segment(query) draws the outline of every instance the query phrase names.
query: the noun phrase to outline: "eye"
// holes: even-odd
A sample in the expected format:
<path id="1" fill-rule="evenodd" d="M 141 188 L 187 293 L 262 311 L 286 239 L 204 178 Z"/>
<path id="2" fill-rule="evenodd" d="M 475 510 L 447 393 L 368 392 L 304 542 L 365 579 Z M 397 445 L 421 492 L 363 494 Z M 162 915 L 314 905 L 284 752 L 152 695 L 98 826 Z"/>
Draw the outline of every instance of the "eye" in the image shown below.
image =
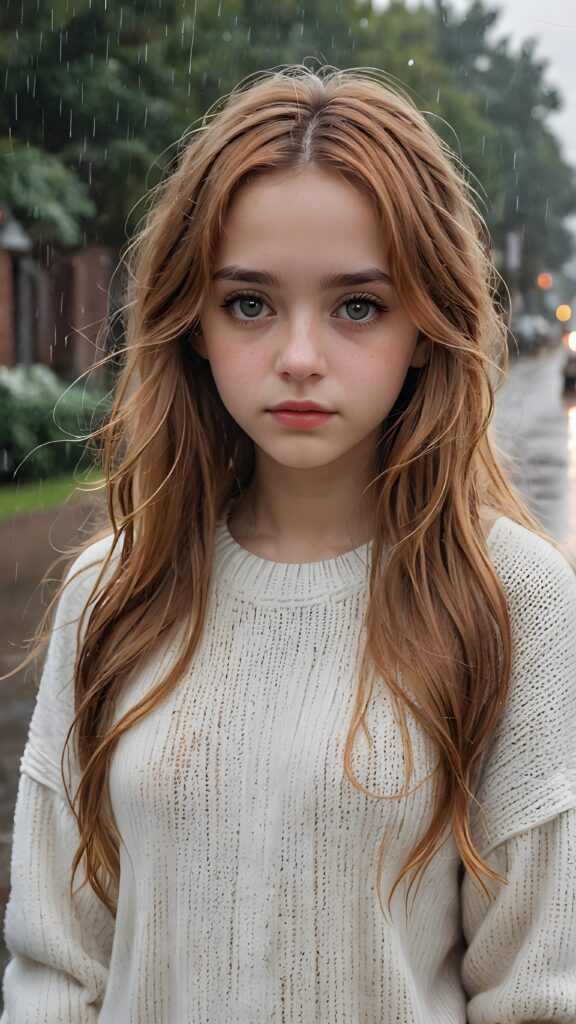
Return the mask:
<path id="1" fill-rule="evenodd" d="M 387 307 L 372 296 L 363 294 L 356 294 L 346 299 L 337 309 L 347 308 L 349 315 L 341 318 L 355 323 L 366 324 L 370 324 L 378 320 L 382 314 L 388 311 Z M 369 306 L 377 311 L 375 316 L 366 320 L 366 315 L 369 310 Z"/>
<path id="2" fill-rule="evenodd" d="M 263 319 L 259 315 L 262 311 L 262 307 L 269 308 L 262 298 L 255 293 L 249 292 L 238 292 L 229 296 L 221 303 L 221 307 L 227 311 L 232 318 L 241 323 L 246 323 L 252 320 Z M 231 308 L 238 304 L 241 314 L 241 317 Z"/>

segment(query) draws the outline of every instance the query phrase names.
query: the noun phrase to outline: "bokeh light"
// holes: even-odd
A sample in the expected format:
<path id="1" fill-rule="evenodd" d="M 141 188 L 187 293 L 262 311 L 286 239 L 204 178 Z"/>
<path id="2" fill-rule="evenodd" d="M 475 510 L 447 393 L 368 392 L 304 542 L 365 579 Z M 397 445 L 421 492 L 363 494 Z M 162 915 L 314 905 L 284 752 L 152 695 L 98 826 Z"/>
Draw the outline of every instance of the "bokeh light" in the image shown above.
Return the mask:
<path id="1" fill-rule="evenodd" d="M 555 315 L 557 319 L 561 322 L 566 322 L 570 320 L 572 316 L 572 310 L 570 306 L 566 304 L 560 304 L 556 309 Z"/>
<path id="2" fill-rule="evenodd" d="M 551 274 L 547 272 L 541 272 L 536 279 L 537 286 L 543 290 L 547 290 L 552 287 L 553 283 L 553 278 Z"/>

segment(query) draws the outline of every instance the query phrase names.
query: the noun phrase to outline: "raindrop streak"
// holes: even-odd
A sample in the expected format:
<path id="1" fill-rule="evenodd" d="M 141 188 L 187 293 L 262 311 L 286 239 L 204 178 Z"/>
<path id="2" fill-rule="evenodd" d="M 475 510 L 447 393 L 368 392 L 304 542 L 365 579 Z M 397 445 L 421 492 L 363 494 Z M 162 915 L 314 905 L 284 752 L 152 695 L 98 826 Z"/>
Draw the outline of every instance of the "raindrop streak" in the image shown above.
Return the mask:
<path id="1" fill-rule="evenodd" d="M 191 73 L 192 63 L 193 46 L 194 46 L 195 31 L 197 12 L 197 0 L 195 0 L 194 4 L 194 8 L 192 22 L 192 32 L 190 49 L 189 58 L 189 66 L 188 71 L 189 77 Z M 188 93 L 190 96 L 190 81 L 189 84 L 188 89 Z"/>
<path id="2" fill-rule="evenodd" d="M 545 224 L 547 223 L 549 206 L 549 198 L 547 198 L 545 208 L 545 216 L 544 218 Z"/>

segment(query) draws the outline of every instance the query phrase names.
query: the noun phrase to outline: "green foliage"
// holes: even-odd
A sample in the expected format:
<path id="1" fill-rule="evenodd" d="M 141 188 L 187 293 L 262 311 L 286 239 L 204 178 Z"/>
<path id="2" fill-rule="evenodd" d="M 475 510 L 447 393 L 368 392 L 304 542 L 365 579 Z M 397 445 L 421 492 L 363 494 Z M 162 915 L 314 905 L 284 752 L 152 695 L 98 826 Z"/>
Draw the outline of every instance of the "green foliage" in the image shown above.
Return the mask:
<path id="1" fill-rule="evenodd" d="M 142 5 L 127 5 L 116 0 L 57 4 L 40 0 L 26 14 L 24 23 L 11 24 L 14 8 L 9 4 L 0 16 L 0 70 L 3 77 L 5 102 L 0 106 L 0 136 L 44 152 L 75 185 L 64 201 L 53 169 L 51 195 L 42 198 L 47 207 L 52 201 L 63 205 L 75 228 L 64 237 L 48 227 L 34 234 L 38 243 L 55 242 L 62 248 L 97 242 L 119 249 L 126 240 L 125 223 L 135 202 L 143 194 L 146 176 L 166 146 L 171 145 L 187 124 L 182 111 L 182 88 L 174 88 L 173 69 L 166 65 L 166 26 L 177 27 L 176 4 L 164 3 L 152 14 Z M 74 198 L 87 192 L 92 209 L 81 208 Z M 152 173 L 148 186 L 161 178 L 161 165 Z"/>
<path id="2" fill-rule="evenodd" d="M 30 367 L 0 368 L 0 436 L 2 440 L 0 451 L 0 475 L 5 481 L 44 478 L 89 464 L 90 460 L 86 447 L 86 435 L 101 422 L 107 410 L 107 400 L 102 394 L 88 390 L 80 383 L 68 385 L 61 381 L 45 366 L 35 365 Z"/>
<path id="3" fill-rule="evenodd" d="M 90 197 L 87 187 L 55 156 L 32 146 L 26 147 L 16 139 L 13 149 L 7 140 L 0 139 L 0 196 L 9 203 L 14 215 L 25 223 L 33 241 L 40 241 L 46 234 L 61 248 L 79 247 L 82 242 L 82 220 L 96 216 L 97 206 Z"/>

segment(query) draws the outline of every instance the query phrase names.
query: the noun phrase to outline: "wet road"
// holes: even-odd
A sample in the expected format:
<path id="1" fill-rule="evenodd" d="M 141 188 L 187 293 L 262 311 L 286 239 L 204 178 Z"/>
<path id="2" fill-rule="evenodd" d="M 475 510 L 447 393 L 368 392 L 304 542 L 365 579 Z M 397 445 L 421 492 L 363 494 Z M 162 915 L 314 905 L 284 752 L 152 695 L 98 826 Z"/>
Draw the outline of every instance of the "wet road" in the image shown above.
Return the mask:
<path id="1" fill-rule="evenodd" d="M 563 352 L 559 350 L 534 357 L 520 357 L 512 361 L 508 379 L 498 395 L 492 436 L 509 462 L 509 470 L 535 515 L 556 538 L 562 541 L 576 554 L 576 396 L 563 397 L 561 371 Z M 26 523 L 21 520 L 0 524 L 0 613 L 1 617 L 0 672 L 10 669 L 18 659 L 17 645 L 32 631 L 42 609 L 39 592 L 34 590 L 40 578 L 55 556 L 50 551 L 49 538 L 63 546 L 76 535 L 85 513 L 64 512 L 40 513 Z M 4 915 L 4 905 L 8 890 L 10 842 L 19 761 L 24 745 L 34 698 L 33 682 L 22 675 L 0 691 L 0 922 Z M 7 955 L 0 938 L 0 976 Z"/>
<path id="2" fill-rule="evenodd" d="M 551 534 L 576 553 L 576 393 L 564 397 L 562 375 L 564 350 L 559 349 L 532 357 L 520 357 L 512 361 L 508 378 L 498 395 L 492 436 L 504 454 L 510 474 L 535 516 Z"/>

